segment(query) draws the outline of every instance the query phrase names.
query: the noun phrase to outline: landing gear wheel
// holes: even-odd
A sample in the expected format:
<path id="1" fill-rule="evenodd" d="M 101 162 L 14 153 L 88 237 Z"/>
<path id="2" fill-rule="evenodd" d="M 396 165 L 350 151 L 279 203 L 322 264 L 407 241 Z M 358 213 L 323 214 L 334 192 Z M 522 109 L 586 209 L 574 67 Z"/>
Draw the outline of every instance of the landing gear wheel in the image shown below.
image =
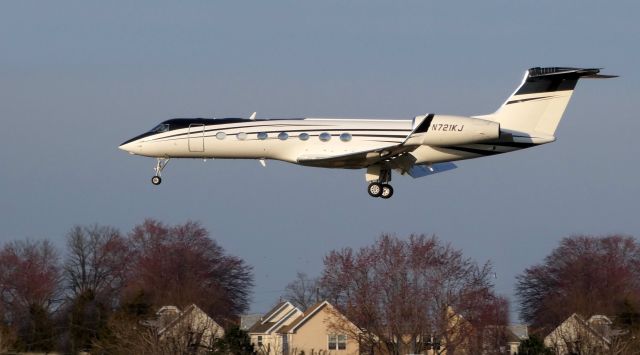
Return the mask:
<path id="1" fill-rule="evenodd" d="M 161 177 L 160 177 L 163 170 L 169 162 L 169 158 L 164 158 L 160 157 L 158 158 L 157 159 L 157 164 L 155 168 L 154 167 L 155 174 L 152 178 L 151 181 L 153 185 L 160 185 L 162 181 Z"/>
<path id="2" fill-rule="evenodd" d="M 376 182 L 371 182 L 368 187 L 368 191 L 369 195 L 373 197 L 377 197 L 381 196 L 382 192 L 382 186 L 381 184 Z"/>
<path id="3" fill-rule="evenodd" d="M 391 185 L 387 184 L 383 184 L 380 196 L 382 198 L 387 199 L 391 197 L 392 197 L 394 191 Z"/>

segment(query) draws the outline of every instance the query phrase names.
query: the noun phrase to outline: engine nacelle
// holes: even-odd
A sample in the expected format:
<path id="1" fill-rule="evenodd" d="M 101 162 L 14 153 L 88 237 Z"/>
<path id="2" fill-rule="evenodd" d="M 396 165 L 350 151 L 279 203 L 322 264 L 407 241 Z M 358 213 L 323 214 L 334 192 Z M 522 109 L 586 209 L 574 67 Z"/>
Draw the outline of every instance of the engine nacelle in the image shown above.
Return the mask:
<path id="1" fill-rule="evenodd" d="M 474 118 L 458 116 L 438 115 L 434 115 L 427 129 L 427 117 L 419 124 L 425 128 L 418 128 L 414 134 L 407 140 L 406 144 L 415 144 L 437 146 L 444 146 L 479 143 L 500 138 L 500 126 L 497 122 Z"/>

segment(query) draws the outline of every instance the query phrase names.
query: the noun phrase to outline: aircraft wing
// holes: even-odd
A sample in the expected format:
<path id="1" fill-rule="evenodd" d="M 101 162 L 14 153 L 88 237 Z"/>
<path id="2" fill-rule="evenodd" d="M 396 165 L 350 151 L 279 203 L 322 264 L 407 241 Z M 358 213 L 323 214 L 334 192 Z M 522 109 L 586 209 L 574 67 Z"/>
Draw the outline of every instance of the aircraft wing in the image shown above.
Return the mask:
<path id="1" fill-rule="evenodd" d="M 415 150 L 418 146 L 407 146 L 400 144 L 380 148 L 356 152 L 345 154 L 328 156 L 326 155 L 308 155 L 300 156 L 297 160 L 299 164 L 309 166 L 335 168 L 364 168 L 371 165 L 394 159 L 402 155 Z"/>
<path id="2" fill-rule="evenodd" d="M 380 148 L 338 155 L 326 156 L 328 155 L 310 155 L 300 156 L 297 160 L 298 164 L 317 167 L 338 168 L 365 168 L 375 164 L 379 164 L 389 169 L 394 169 L 403 175 L 407 174 L 415 178 L 431 175 L 437 173 L 454 169 L 458 166 L 452 163 L 440 163 L 429 165 L 415 165 L 416 159 L 410 153 L 420 145 L 407 144 L 407 142 L 412 135 L 427 130 L 434 116 L 432 113 L 424 116 L 418 116 L 414 119 L 412 132 L 401 143 Z"/>

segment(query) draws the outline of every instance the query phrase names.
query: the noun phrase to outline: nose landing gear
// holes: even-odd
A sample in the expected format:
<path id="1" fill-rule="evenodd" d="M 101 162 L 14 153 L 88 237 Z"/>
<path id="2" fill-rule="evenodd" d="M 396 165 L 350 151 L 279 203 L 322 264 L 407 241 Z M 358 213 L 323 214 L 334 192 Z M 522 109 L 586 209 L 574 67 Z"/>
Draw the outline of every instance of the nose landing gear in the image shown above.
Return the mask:
<path id="1" fill-rule="evenodd" d="M 168 158 L 157 158 L 157 164 L 155 168 L 154 167 L 155 174 L 156 175 L 151 178 L 151 181 L 153 185 L 157 185 L 161 184 L 162 180 L 161 177 L 161 173 L 162 171 L 168 163 L 170 159 Z"/>

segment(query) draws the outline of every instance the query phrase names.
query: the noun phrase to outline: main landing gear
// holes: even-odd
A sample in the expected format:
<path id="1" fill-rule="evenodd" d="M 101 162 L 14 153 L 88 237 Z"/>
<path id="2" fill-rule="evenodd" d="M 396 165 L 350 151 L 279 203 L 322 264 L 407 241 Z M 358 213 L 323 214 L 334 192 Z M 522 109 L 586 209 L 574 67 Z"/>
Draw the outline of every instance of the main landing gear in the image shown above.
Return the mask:
<path id="1" fill-rule="evenodd" d="M 367 190 L 370 196 L 375 197 L 380 197 L 386 199 L 392 197 L 394 191 L 392 187 L 388 182 L 392 181 L 391 180 L 391 171 L 388 169 L 384 169 L 379 166 L 372 166 L 367 169 L 367 181 L 372 181 L 368 186 Z"/>
<path id="2" fill-rule="evenodd" d="M 387 184 L 382 184 L 378 182 L 373 182 L 369 184 L 368 188 L 368 192 L 370 196 L 375 197 L 380 197 L 386 199 L 390 198 L 393 194 L 393 189 L 391 185 Z"/>
<path id="3" fill-rule="evenodd" d="M 156 175 L 152 177 L 151 181 L 153 185 L 157 185 L 161 184 L 162 180 L 161 177 L 161 173 L 162 171 L 168 163 L 169 162 L 169 158 L 157 158 L 157 164 L 155 168 L 154 167 L 155 174 Z"/>

